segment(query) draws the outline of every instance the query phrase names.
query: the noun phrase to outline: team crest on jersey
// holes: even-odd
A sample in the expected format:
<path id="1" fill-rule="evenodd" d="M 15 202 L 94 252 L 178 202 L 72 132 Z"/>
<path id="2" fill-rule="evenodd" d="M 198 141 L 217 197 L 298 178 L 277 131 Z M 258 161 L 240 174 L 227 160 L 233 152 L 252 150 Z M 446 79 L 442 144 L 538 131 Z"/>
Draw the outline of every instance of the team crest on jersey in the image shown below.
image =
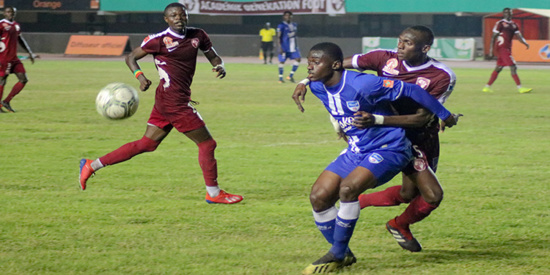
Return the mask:
<path id="1" fill-rule="evenodd" d="M 193 38 L 191 41 L 191 45 L 195 48 L 198 48 L 199 44 L 199 40 L 197 38 Z"/>
<path id="2" fill-rule="evenodd" d="M 346 101 L 346 104 L 349 109 L 354 112 L 357 112 L 359 110 L 360 106 L 359 102 L 357 101 Z"/>
<path id="3" fill-rule="evenodd" d="M 418 77 L 416 81 L 416 85 L 417 85 L 424 89 L 425 90 L 427 89 L 431 81 L 432 80 L 422 77 Z"/>
<path id="4" fill-rule="evenodd" d="M 387 60 L 386 64 L 382 70 L 385 73 L 392 75 L 398 75 L 399 73 L 400 72 L 394 69 L 397 68 L 398 64 L 398 60 L 395 58 L 390 58 L 392 59 Z"/>
<path id="5" fill-rule="evenodd" d="M 392 80 L 383 80 L 383 87 L 389 88 L 393 88 L 394 86 L 394 81 Z"/>
<path id="6" fill-rule="evenodd" d="M 384 160 L 382 156 L 381 155 L 377 153 L 375 153 L 371 154 L 368 158 L 369 162 L 372 163 L 376 164 L 380 163 Z"/>

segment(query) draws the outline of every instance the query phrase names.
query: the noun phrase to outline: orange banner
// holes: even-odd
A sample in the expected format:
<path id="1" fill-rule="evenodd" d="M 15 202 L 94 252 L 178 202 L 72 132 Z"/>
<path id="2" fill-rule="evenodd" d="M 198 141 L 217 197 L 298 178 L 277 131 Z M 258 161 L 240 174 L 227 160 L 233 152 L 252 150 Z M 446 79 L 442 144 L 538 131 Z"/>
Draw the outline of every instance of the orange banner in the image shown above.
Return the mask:
<path id="1" fill-rule="evenodd" d="M 527 40 L 527 42 L 530 46 L 528 50 L 519 40 L 513 40 L 512 49 L 512 55 L 515 60 L 519 62 L 546 62 L 550 63 L 550 40 Z"/>
<path id="2" fill-rule="evenodd" d="M 65 50 L 65 54 L 72 55 L 95 55 L 118 56 L 122 55 L 125 48 L 128 42 L 129 36 L 113 36 L 79 35 L 71 35 L 70 39 Z"/>

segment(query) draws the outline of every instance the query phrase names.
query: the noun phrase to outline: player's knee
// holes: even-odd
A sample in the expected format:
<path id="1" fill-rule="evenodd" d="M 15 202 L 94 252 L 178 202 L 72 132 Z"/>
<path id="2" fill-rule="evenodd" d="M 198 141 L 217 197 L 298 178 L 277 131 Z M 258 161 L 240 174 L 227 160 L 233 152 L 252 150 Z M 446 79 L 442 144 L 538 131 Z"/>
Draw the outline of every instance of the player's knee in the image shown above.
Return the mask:
<path id="1" fill-rule="evenodd" d="M 423 199 L 428 203 L 432 205 L 439 205 L 443 199 L 443 190 L 439 189 L 441 190 L 429 190 L 429 191 L 422 194 Z"/>
<path id="2" fill-rule="evenodd" d="M 205 141 L 198 143 L 197 145 L 201 151 L 211 151 L 213 152 L 217 146 L 217 142 L 212 138 L 210 138 Z"/>
<path id="3" fill-rule="evenodd" d="M 156 141 L 152 139 L 148 138 L 144 136 L 141 140 L 138 141 L 136 145 L 137 145 L 139 151 L 142 152 L 151 152 L 156 150 L 160 143 L 160 141 Z"/>
<path id="4" fill-rule="evenodd" d="M 353 200 L 357 198 L 361 192 L 358 187 L 360 186 L 353 184 L 342 184 L 340 188 L 339 195 L 341 200 L 348 201 L 349 201 Z"/>
<path id="5" fill-rule="evenodd" d="M 400 191 L 400 195 L 404 202 L 404 203 L 408 203 L 412 201 L 418 194 L 415 190 L 403 188 Z"/>

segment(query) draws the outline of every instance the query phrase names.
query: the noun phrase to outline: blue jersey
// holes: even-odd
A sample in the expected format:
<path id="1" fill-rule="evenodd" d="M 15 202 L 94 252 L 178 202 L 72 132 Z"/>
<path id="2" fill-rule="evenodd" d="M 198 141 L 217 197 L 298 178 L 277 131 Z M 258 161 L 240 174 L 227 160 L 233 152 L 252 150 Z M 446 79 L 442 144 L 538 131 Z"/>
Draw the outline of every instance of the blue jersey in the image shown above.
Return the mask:
<path id="1" fill-rule="evenodd" d="M 297 34 L 297 24 L 293 22 L 289 23 L 285 22 L 281 22 L 277 27 L 277 31 L 279 34 L 279 43 L 283 52 L 286 53 L 299 51 L 298 48 L 296 32 Z"/>
<path id="2" fill-rule="evenodd" d="M 404 129 L 395 127 L 371 127 L 364 129 L 359 129 L 352 125 L 355 112 L 360 111 L 381 115 L 395 115 L 389 102 L 405 97 L 409 97 L 441 118 L 445 119 L 452 114 L 424 90 L 418 86 L 391 79 L 345 70 L 338 85 L 327 87 L 321 82 L 315 81 L 310 84 L 310 88 L 313 94 L 319 98 L 329 112 L 338 122 L 341 128 L 349 138 L 349 150 L 355 153 L 365 153 L 381 148 L 400 151 L 409 149 L 411 143 L 405 138 Z"/>

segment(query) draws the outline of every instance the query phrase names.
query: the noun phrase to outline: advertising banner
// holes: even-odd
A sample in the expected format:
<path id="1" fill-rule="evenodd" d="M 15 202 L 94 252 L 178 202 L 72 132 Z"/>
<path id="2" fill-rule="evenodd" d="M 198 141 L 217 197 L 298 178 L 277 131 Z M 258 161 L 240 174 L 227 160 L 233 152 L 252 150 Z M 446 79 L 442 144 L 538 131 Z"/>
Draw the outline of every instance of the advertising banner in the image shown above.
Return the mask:
<path id="1" fill-rule="evenodd" d="M 297 14 L 344 14 L 346 10 L 345 7 L 345 0 L 281 0 L 259 1 L 229 1 L 207 0 L 178 0 L 176 1 L 186 5 L 190 14 L 249 15 L 264 15 L 275 14 L 279 15 L 288 10 Z M 102 0 L 101 9 L 105 11 L 163 11 L 166 5 L 177 0 L 134 1 L 132 0 Z"/>
<path id="2" fill-rule="evenodd" d="M 474 38 L 453 39 L 449 38 L 439 38 L 434 40 L 434 42 L 428 54 L 431 57 L 440 60 L 449 60 L 462 61 L 473 60 L 475 56 L 475 42 Z M 369 37 L 363 37 L 362 44 L 363 52 L 367 52 L 376 49 L 398 50 L 397 49 L 398 38 Z"/>
<path id="3" fill-rule="evenodd" d="M 100 0 L 0 0 L 0 8 L 3 8 L 7 6 L 11 6 L 16 7 L 20 11 L 82 11 L 99 10 L 100 6 Z"/>
<path id="4" fill-rule="evenodd" d="M 71 35 L 64 54 L 71 55 L 91 55 L 114 56 L 121 56 L 125 49 L 129 39 L 129 36 L 107 36 L 85 35 Z"/>
<path id="5" fill-rule="evenodd" d="M 522 43 L 517 40 L 513 40 L 512 49 L 512 55 L 515 60 L 521 62 L 545 62 L 550 63 L 550 40 L 527 40 L 527 42 L 530 46 L 528 50 Z"/>

